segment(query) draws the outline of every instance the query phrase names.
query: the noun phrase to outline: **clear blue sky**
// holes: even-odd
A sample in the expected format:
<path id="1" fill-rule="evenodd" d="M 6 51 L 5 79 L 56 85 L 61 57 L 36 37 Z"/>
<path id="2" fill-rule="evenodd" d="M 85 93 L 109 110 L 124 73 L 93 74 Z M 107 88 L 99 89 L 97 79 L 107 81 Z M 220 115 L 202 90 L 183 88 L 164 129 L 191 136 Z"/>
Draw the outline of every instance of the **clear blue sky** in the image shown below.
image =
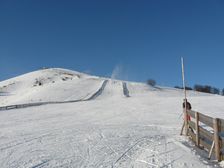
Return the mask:
<path id="1" fill-rule="evenodd" d="M 224 72 L 224 0 L 134 0 L 136 1 L 128 0 L 75 0 L 71 1 L 55 0 L 0 0 L 0 80 L 2 80 L 43 67 L 58 67 L 71 69 L 101 76 L 110 76 L 113 70 L 118 66 L 122 69 L 119 77 L 123 79 L 138 81 L 145 81 L 149 78 L 154 78 L 161 85 L 170 86 L 181 85 L 181 73 L 180 56 L 185 57 L 186 65 L 186 76 L 188 85 L 201 84 L 208 84 L 223 88 L 224 84 L 223 76 Z"/>

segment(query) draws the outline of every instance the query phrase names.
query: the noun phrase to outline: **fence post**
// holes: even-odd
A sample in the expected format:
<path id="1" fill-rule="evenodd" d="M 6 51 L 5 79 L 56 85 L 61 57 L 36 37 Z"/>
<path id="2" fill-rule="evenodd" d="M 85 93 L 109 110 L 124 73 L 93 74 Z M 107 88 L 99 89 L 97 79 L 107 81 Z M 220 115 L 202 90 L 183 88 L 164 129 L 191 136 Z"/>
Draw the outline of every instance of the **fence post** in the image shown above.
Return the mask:
<path id="1" fill-rule="evenodd" d="M 195 112 L 195 123 L 196 137 L 196 144 L 199 148 L 200 143 L 199 134 L 199 116 L 198 112 Z"/>
<path id="2" fill-rule="evenodd" d="M 220 161 L 221 160 L 220 153 L 220 148 L 219 133 L 219 123 L 217 118 L 214 118 L 213 121 L 214 137 L 215 147 L 215 155 L 217 160 Z"/>

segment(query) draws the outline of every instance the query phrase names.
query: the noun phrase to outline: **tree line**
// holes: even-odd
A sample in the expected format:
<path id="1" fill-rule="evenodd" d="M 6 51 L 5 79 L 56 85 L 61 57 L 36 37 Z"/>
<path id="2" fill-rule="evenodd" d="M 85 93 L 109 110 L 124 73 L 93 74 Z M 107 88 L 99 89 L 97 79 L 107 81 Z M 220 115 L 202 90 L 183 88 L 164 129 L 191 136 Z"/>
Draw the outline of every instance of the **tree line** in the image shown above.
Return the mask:
<path id="1" fill-rule="evenodd" d="M 224 87 L 221 91 L 219 88 L 212 86 L 208 85 L 204 85 L 196 84 L 192 87 L 185 86 L 186 90 L 192 90 L 205 93 L 215 94 L 222 95 L 224 96 Z M 147 82 L 147 84 L 151 86 L 155 86 L 156 85 L 156 81 L 153 79 L 148 79 Z M 183 87 L 177 86 L 174 87 L 178 89 L 183 89 Z"/>
<path id="2" fill-rule="evenodd" d="M 221 91 L 219 88 L 213 86 L 207 85 L 205 85 L 195 84 L 193 88 L 189 87 L 186 87 L 186 90 L 192 90 L 205 93 L 215 94 L 222 95 L 224 96 L 224 87 Z M 182 89 L 183 89 L 183 87 L 175 86 L 175 88 Z"/>

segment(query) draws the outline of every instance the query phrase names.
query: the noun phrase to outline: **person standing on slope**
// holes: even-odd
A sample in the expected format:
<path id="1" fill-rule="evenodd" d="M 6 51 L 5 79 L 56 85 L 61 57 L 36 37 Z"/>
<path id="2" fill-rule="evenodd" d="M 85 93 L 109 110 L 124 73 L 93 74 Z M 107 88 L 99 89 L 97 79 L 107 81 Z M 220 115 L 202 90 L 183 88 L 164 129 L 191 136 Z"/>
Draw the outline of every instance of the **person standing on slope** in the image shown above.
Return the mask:
<path id="1" fill-rule="evenodd" d="M 186 98 L 187 110 L 191 110 L 191 105 L 187 100 Z M 191 116 L 187 115 L 187 120 L 190 121 L 191 121 Z M 185 109 L 185 98 L 183 104 L 183 109 Z"/>
<path id="2" fill-rule="evenodd" d="M 186 102 L 186 108 L 187 110 L 191 110 L 192 109 L 191 105 L 187 100 L 187 99 L 182 100 L 184 101 L 183 104 L 183 109 L 185 109 L 185 100 Z M 187 116 L 187 120 L 190 121 L 191 119 L 191 118 L 188 114 Z"/>
<path id="3" fill-rule="evenodd" d="M 186 102 L 186 108 L 187 110 L 191 110 L 192 109 L 191 104 L 186 100 L 188 99 L 184 99 L 183 105 L 183 109 L 185 109 L 185 100 Z M 191 121 L 191 116 L 187 114 L 187 121 Z M 189 128 L 191 131 L 191 132 L 195 133 L 194 132 L 193 128 L 189 126 Z"/>
<path id="4" fill-rule="evenodd" d="M 187 108 L 187 110 L 191 110 L 192 109 L 191 105 L 187 100 L 187 99 L 184 99 L 183 102 L 183 108 L 185 108 L 185 100 L 186 100 Z"/>

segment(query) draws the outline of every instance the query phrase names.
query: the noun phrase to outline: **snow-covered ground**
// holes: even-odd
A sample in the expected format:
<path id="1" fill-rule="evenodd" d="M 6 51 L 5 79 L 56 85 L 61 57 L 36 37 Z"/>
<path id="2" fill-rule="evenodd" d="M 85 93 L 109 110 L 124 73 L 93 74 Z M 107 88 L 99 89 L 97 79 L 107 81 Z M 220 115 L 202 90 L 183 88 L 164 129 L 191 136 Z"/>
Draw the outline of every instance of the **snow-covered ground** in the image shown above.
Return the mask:
<path id="1" fill-rule="evenodd" d="M 206 153 L 195 148 L 193 144 L 184 137 L 179 136 L 182 120 L 180 116 L 182 112 L 181 106 L 183 97 L 182 91 L 170 88 L 156 88 L 150 87 L 144 84 L 114 80 L 92 76 L 73 71 L 61 69 L 46 69 L 27 74 L 1 82 L 0 83 L 0 106 L 24 103 L 45 102 L 81 100 L 73 103 L 51 104 L 10 110 L 0 111 L 0 167 L 5 168 L 24 167 L 28 168 L 53 167 L 95 168 L 106 167 L 114 168 L 117 167 L 127 168 L 132 167 L 142 168 L 149 167 L 172 167 L 176 168 L 185 167 L 219 167 L 214 162 L 206 159 Z M 194 109 L 209 115 L 216 117 L 224 118 L 224 97 L 194 92 L 193 91 L 188 93 L 190 101 Z M 129 97 L 126 95 L 128 90 Z"/>

